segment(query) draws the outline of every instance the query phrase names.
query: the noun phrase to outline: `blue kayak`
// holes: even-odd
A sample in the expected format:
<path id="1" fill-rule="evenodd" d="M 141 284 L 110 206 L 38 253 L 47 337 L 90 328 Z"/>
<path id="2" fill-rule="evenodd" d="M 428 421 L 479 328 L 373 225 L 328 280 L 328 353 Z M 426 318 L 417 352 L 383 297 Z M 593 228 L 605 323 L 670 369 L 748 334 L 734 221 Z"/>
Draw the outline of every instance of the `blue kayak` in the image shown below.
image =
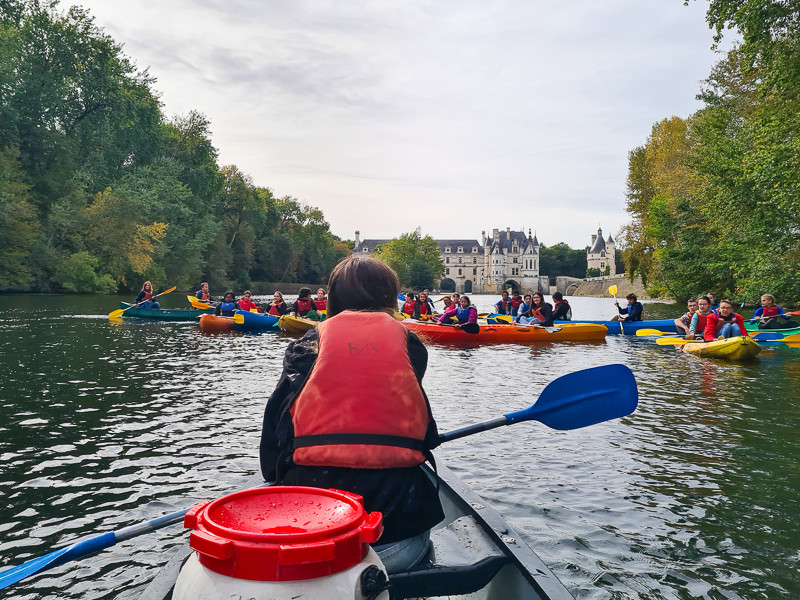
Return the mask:
<path id="1" fill-rule="evenodd" d="M 278 316 L 239 310 L 234 312 L 234 320 L 235 326 L 238 331 L 278 331 L 277 325 L 279 318 Z"/>

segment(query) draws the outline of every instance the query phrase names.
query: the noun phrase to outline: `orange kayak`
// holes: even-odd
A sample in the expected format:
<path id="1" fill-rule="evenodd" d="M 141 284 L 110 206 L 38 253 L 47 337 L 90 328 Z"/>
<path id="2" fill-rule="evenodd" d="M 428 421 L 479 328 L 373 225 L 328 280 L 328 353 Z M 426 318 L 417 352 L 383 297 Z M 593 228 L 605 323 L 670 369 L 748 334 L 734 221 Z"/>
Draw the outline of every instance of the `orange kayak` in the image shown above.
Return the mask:
<path id="1" fill-rule="evenodd" d="M 235 331 L 235 323 L 232 317 L 226 317 L 209 314 L 205 314 L 200 317 L 199 324 L 201 330 L 205 333 L 218 333 L 222 332 Z"/>
<path id="2" fill-rule="evenodd" d="M 581 323 L 563 324 L 556 327 L 545 328 L 540 326 L 504 325 L 480 325 L 478 334 L 471 334 L 451 326 L 431 324 L 405 319 L 403 323 L 412 331 L 419 335 L 424 341 L 468 343 L 519 343 L 542 342 L 581 341 L 598 341 L 604 339 L 608 330 L 606 326 L 598 324 Z"/>

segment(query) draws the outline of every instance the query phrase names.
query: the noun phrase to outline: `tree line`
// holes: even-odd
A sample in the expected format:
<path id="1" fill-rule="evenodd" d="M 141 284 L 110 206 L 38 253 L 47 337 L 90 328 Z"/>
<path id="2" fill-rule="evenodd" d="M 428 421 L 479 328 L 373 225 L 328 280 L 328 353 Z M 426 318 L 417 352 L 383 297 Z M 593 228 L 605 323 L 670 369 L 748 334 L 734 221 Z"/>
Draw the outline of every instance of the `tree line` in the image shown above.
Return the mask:
<path id="1" fill-rule="evenodd" d="M 117 43 L 97 26 L 88 12 L 78 6 L 59 12 L 56 0 L 0 0 L 0 291 L 46 291 L 107 292 L 136 289 L 148 278 L 157 286 L 176 285 L 188 288 L 205 279 L 217 288 L 229 282 L 245 288 L 251 280 L 322 283 L 338 260 L 351 253 L 349 244 L 332 235 L 322 212 L 289 196 L 278 198 L 233 165 L 219 165 L 207 118 L 198 112 L 169 118 L 164 115 L 150 74 L 136 69 Z"/>
<path id="2" fill-rule="evenodd" d="M 706 19 L 715 32 L 715 44 L 719 43 L 726 30 L 736 30 L 742 38 L 714 67 L 699 94 L 704 106 L 688 118 L 670 117 L 655 124 L 644 145 L 630 151 L 626 207 L 633 220 L 623 229 L 624 258 L 629 275 L 641 274 L 652 295 L 681 299 L 707 291 L 758 301 L 760 294 L 773 292 L 784 303 L 800 302 L 800 119 L 800 1 L 768 2 L 748 0 L 711 0 Z"/>

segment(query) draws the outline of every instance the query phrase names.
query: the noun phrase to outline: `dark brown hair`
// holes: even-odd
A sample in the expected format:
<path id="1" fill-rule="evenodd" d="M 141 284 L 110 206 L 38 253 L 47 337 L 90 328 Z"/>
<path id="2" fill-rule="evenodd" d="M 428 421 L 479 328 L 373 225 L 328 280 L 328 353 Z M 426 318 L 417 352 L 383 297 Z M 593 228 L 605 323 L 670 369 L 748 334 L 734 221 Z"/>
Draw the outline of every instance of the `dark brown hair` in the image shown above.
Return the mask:
<path id="1" fill-rule="evenodd" d="M 346 310 L 367 311 L 381 311 L 394 314 L 399 290 L 399 284 L 396 273 L 386 264 L 371 257 L 359 255 L 352 255 L 337 264 L 331 274 L 328 285 L 328 318 Z"/>
<path id="2" fill-rule="evenodd" d="M 637 300 L 637 296 L 633 293 L 629 293 L 626 297 L 627 300 L 631 300 L 632 299 L 635 303 Z"/>

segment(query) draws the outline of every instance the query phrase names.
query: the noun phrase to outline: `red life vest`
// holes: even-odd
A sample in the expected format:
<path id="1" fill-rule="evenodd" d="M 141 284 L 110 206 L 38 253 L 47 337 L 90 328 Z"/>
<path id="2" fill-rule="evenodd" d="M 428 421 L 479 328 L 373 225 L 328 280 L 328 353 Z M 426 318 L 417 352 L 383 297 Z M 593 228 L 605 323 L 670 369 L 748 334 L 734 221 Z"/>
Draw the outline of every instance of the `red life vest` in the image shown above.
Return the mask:
<path id="1" fill-rule="evenodd" d="M 152 290 L 144 293 L 144 296 L 140 302 L 148 301 L 149 300 L 153 297 L 153 293 Z"/>
<path id="2" fill-rule="evenodd" d="M 245 311 L 258 310 L 256 305 L 251 301 L 247 301 L 240 299 L 238 302 L 239 310 Z"/>
<path id="3" fill-rule="evenodd" d="M 510 301 L 510 305 L 512 308 L 519 308 L 523 303 L 523 299 L 519 298 L 514 299 L 513 297 Z"/>
<path id="4" fill-rule="evenodd" d="M 283 304 L 282 302 L 277 304 L 271 303 L 268 312 L 268 314 L 273 315 L 279 315 L 282 313 L 278 310 L 277 306 Z"/>
<path id="5" fill-rule="evenodd" d="M 771 306 L 766 308 L 762 307 L 762 318 L 761 323 L 763 324 L 768 322 L 778 317 L 780 314 L 778 306 Z"/>
<path id="6" fill-rule="evenodd" d="M 695 332 L 697 334 L 704 332 L 706 328 L 708 316 L 714 312 L 709 312 L 708 314 L 704 314 L 698 311 L 695 313 L 698 317 L 698 323 Z"/>
<path id="7" fill-rule="evenodd" d="M 430 414 L 424 394 L 418 382 L 408 354 L 408 329 L 385 313 L 344 311 L 318 325 L 319 353 L 308 379 L 290 409 L 295 434 L 293 459 L 295 464 L 353 468 L 394 468 L 415 466 L 424 462 L 424 440 L 430 421 Z"/>
<path id="8" fill-rule="evenodd" d="M 416 301 L 411 300 L 413 301 L 408 301 L 404 303 L 403 308 L 403 312 L 408 315 L 413 315 L 416 303 Z"/>
<path id="9" fill-rule="evenodd" d="M 420 311 L 420 315 L 430 315 L 431 313 L 430 305 L 429 305 L 427 300 L 423 302 L 418 301 L 420 308 L 419 313 Z"/>
<path id="10" fill-rule="evenodd" d="M 316 305 L 318 310 L 327 310 L 327 298 L 322 300 L 316 299 L 314 301 Z"/>
<path id="11" fill-rule="evenodd" d="M 314 305 L 310 298 L 300 299 L 298 298 L 296 302 L 297 308 L 297 312 L 300 317 L 305 316 L 309 311 L 313 309 Z"/>

